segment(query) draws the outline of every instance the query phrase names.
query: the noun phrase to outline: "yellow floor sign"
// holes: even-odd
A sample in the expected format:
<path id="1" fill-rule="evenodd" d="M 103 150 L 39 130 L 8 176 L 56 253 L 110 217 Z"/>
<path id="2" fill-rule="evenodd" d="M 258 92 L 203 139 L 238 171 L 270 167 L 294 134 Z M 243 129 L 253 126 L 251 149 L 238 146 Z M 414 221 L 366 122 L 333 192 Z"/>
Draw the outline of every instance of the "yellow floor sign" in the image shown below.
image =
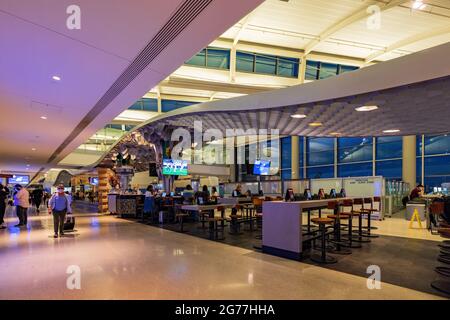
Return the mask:
<path id="1" fill-rule="evenodd" d="M 420 227 L 422 230 L 422 226 L 420 217 L 419 213 L 417 209 L 414 209 L 413 215 L 412 215 L 410 220 L 409 227 L 410 229 L 413 228 L 413 222 L 416 221 L 417 221 L 419 225 L 419 229 Z"/>

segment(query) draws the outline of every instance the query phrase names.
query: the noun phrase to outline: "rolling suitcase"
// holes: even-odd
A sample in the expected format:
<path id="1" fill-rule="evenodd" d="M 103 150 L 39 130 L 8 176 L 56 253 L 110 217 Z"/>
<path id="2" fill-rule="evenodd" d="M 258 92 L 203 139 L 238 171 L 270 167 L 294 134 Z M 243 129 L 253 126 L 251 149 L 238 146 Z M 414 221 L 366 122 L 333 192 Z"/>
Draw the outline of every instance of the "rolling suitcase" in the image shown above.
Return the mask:
<path id="1" fill-rule="evenodd" d="M 64 231 L 72 231 L 74 230 L 75 222 L 75 217 L 71 216 L 73 215 L 68 215 L 64 224 Z"/>

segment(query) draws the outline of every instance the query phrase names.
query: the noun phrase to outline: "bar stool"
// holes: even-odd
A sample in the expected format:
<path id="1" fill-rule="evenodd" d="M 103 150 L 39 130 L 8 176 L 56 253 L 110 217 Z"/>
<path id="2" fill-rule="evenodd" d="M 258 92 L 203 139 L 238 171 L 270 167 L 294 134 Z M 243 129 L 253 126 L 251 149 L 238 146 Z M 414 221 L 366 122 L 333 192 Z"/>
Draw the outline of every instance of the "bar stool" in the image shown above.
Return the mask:
<path id="1" fill-rule="evenodd" d="M 220 217 L 211 217 L 207 219 L 209 223 L 209 238 L 212 240 L 223 240 L 225 239 L 224 234 L 224 230 L 223 223 L 224 219 Z M 223 236 L 219 238 L 219 233 Z"/>
<path id="2" fill-rule="evenodd" d="M 183 227 L 184 225 L 184 217 L 186 217 L 190 215 L 186 213 L 177 213 L 175 216 L 178 221 L 179 221 L 180 225 L 180 229 L 177 231 L 183 233 L 188 231 L 186 229 L 185 231 Z"/>
<path id="3" fill-rule="evenodd" d="M 332 242 L 335 246 L 329 249 L 329 252 L 340 254 L 351 254 L 351 250 L 344 248 L 344 244 L 341 240 L 341 220 L 348 220 L 349 216 L 345 214 L 341 214 L 339 211 L 338 201 L 329 201 L 327 207 L 328 209 L 332 209 L 335 213 L 327 216 L 327 218 L 332 219 L 334 228 L 334 237 Z"/>
<path id="4" fill-rule="evenodd" d="M 316 254 L 312 254 L 310 257 L 311 260 L 318 263 L 323 264 L 328 264 L 335 263 L 337 262 L 336 258 L 333 257 L 326 254 L 326 225 L 331 224 L 333 223 L 333 219 L 325 218 L 312 218 L 312 222 L 313 222 L 319 225 L 319 230 L 321 233 L 321 253 L 320 255 Z"/>
<path id="5" fill-rule="evenodd" d="M 349 217 L 348 222 L 348 243 L 344 244 L 343 245 L 343 246 L 351 248 L 360 248 L 362 247 L 360 243 L 354 242 L 353 241 L 353 236 L 352 231 L 353 227 L 352 223 L 353 217 L 358 216 L 359 218 L 360 214 L 361 213 L 354 212 L 353 209 L 353 200 L 344 200 L 342 206 L 344 208 L 349 208 L 350 210 L 344 213 Z"/>
<path id="6" fill-rule="evenodd" d="M 363 243 L 367 243 L 372 241 L 369 239 L 364 239 L 365 235 L 363 232 L 363 226 L 362 215 L 366 213 L 365 208 L 364 210 L 363 203 L 364 203 L 362 198 L 357 198 L 353 200 L 353 213 L 358 216 L 358 232 L 355 239 L 353 239 L 353 241 Z M 355 209 L 355 206 L 360 206 L 359 209 Z"/>
<path id="7" fill-rule="evenodd" d="M 201 221 L 201 226 L 198 227 L 201 229 L 206 229 L 205 222 L 207 222 L 207 218 L 209 217 L 209 212 L 200 210 L 198 211 L 199 219 L 200 223 Z"/>
<path id="8" fill-rule="evenodd" d="M 377 212 L 378 210 L 373 208 L 373 203 L 372 198 L 364 198 L 364 204 L 370 204 L 370 207 L 368 208 L 364 207 L 365 214 L 367 215 L 367 228 L 366 226 L 367 231 L 362 233 L 367 237 L 372 238 L 377 238 L 380 236 L 371 234 L 371 230 L 373 229 L 377 229 L 375 227 L 371 227 L 371 215 L 373 212 Z"/>

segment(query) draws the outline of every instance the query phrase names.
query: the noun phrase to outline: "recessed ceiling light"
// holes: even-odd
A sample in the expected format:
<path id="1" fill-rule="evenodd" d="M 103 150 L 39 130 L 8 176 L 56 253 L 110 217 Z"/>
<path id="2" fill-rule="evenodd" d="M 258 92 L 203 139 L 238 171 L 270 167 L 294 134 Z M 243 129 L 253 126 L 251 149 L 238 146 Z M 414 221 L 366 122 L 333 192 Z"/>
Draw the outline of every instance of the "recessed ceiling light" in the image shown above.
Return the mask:
<path id="1" fill-rule="evenodd" d="M 297 119 L 307 118 L 306 117 L 306 115 L 302 114 L 292 114 L 291 117 Z"/>
<path id="2" fill-rule="evenodd" d="M 44 116 L 39 117 L 44 120 L 47 120 L 47 118 L 48 117 Z"/>
<path id="3" fill-rule="evenodd" d="M 330 135 L 339 135 L 342 133 L 336 132 L 331 132 Z"/>
<path id="4" fill-rule="evenodd" d="M 30 167 L 30 165 L 28 164 L 25 166 Z"/>
<path id="5" fill-rule="evenodd" d="M 32 151 L 36 151 L 36 148 L 31 148 Z"/>
<path id="6" fill-rule="evenodd" d="M 378 109 L 378 106 L 374 105 L 366 105 L 368 106 L 363 106 L 355 108 L 356 111 L 363 112 L 372 111 Z"/>
<path id="7" fill-rule="evenodd" d="M 52 79 L 56 81 L 60 81 L 61 79 L 62 78 L 56 75 L 55 75 L 51 77 L 53 78 Z"/>
<path id="8" fill-rule="evenodd" d="M 322 126 L 322 123 L 320 122 L 311 122 L 313 123 L 309 123 L 309 126 L 315 127 Z"/>
<path id="9" fill-rule="evenodd" d="M 398 129 L 390 129 L 388 130 L 383 130 L 383 133 L 393 133 L 400 132 L 400 130 Z"/>
<path id="10" fill-rule="evenodd" d="M 423 0 L 415 0 L 412 6 L 413 9 L 417 9 L 422 10 L 426 7 L 426 4 L 423 3 Z"/>

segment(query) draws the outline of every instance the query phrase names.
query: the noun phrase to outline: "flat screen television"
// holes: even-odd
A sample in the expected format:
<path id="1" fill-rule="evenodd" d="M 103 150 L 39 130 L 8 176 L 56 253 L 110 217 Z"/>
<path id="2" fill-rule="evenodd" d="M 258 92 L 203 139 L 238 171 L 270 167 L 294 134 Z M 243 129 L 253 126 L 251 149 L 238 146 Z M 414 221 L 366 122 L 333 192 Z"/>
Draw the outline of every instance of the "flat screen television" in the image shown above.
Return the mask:
<path id="1" fill-rule="evenodd" d="M 162 172 L 163 175 L 171 175 L 184 176 L 188 175 L 188 161 L 184 160 L 163 159 L 163 163 Z"/>
<path id="2" fill-rule="evenodd" d="M 270 161 L 264 160 L 256 160 L 254 165 L 253 172 L 254 175 L 270 175 Z"/>
<path id="3" fill-rule="evenodd" d="M 157 171 L 156 163 L 149 163 L 149 176 L 153 177 L 157 177 L 158 176 Z"/>
<path id="4" fill-rule="evenodd" d="M 27 185 L 29 182 L 29 176 L 27 175 L 13 175 L 13 177 L 12 178 L 8 178 L 8 184 L 16 184 Z"/>

